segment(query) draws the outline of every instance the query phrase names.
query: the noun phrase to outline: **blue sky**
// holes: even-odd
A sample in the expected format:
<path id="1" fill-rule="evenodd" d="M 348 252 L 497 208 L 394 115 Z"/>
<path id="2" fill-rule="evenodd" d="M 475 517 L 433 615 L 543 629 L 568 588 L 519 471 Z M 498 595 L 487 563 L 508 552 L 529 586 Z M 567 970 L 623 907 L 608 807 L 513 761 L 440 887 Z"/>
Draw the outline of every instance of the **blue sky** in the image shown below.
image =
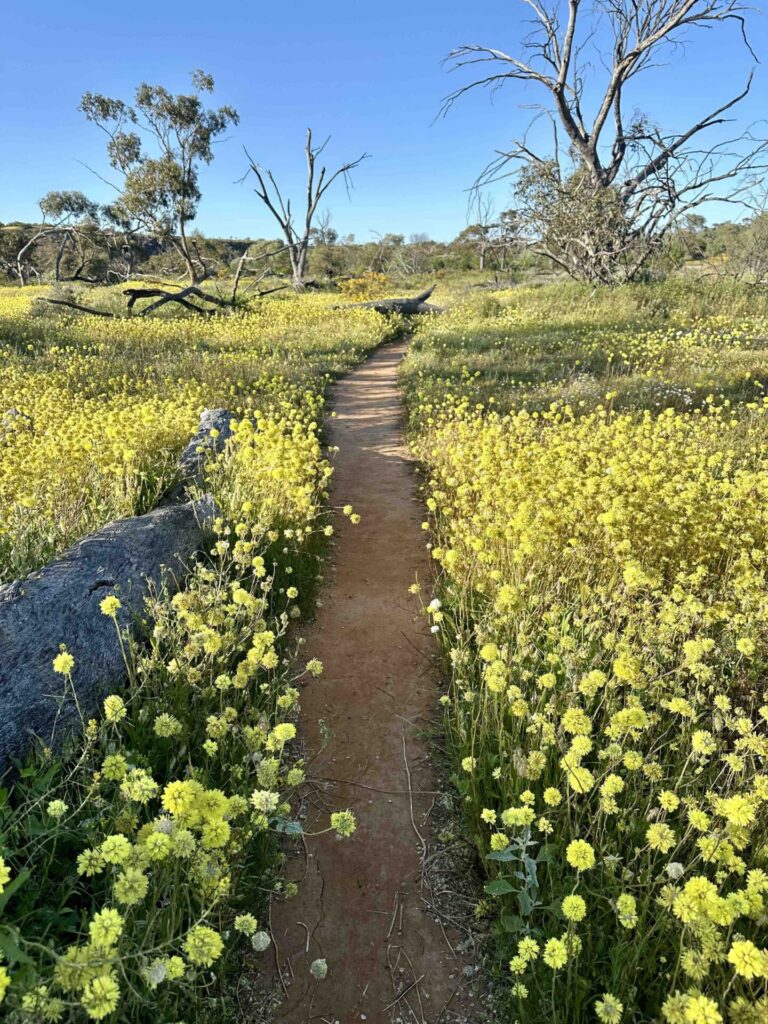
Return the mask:
<path id="1" fill-rule="evenodd" d="M 524 32 L 528 8 L 519 0 L 480 3 L 390 0 L 386 4 L 347 0 L 282 3 L 235 0 L 220 4 L 173 0 L 131 7 L 88 0 L 4 1 L 0 48 L 0 221 L 37 218 L 36 200 L 50 189 L 79 189 L 104 202 L 110 193 L 79 161 L 107 173 L 102 134 L 76 110 L 81 95 L 86 89 L 128 99 L 138 81 L 158 82 L 175 91 L 186 88 L 190 71 L 199 66 L 216 77 L 215 101 L 236 106 L 242 122 L 218 148 L 215 162 L 202 173 L 203 199 L 196 224 L 206 235 L 275 235 L 249 186 L 233 184 L 245 171 L 242 145 L 300 196 L 304 129 L 310 124 L 318 137 L 331 133 L 328 161 L 373 154 L 357 172 L 349 201 L 342 187 L 327 199 L 336 229 L 365 241 L 374 232 L 425 232 L 438 239 L 450 239 L 467 224 L 467 189 L 492 155 L 525 127 L 536 91 L 509 87 L 492 97 L 479 91 L 463 100 L 445 119 L 434 121 L 444 95 L 463 80 L 440 65 L 442 57 L 457 44 L 478 42 L 513 51 Z M 644 78 L 648 90 L 631 100 L 671 129 L 684 127 L 740 88 L 750 67 L 734 28 L 700 33 L 664 67 Z M 768 116 L 768 76 L 759 67 L 753 93 L 739 115 L 744 123 Z M 768 17 L 759 14 L 752 18 L 751 39 L 760 57 L 768 61 Z M 510 205 L 508 185 L 495 188 L 497 210 Z M 709 216 L 727 215 L 728 210 L 712 209 Z"/>

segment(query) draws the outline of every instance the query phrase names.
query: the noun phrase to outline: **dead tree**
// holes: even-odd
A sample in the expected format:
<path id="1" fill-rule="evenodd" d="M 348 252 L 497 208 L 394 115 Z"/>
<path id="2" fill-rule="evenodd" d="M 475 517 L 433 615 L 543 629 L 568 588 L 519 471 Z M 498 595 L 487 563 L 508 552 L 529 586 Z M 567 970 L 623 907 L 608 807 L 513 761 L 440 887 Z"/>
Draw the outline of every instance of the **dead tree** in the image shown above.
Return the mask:
<path id="1" fill-rule="evenodd" d="M 523 0 L 532 12 L 532 32 L 522 41 L 517 55 L 487 45 L 463 45 L 447 56 L 454 70 L 480 66 L 489 71 L 451 93 L 444 102 L 443 113 L 467 92 L 482 86 L 492 91 L 510 83 L 532 83 L 548 95 L 537 109 L 551 121 L 554 139 L 551 152 L 535 151 L 525 135 L 495 159 L 478 178 L 478 186 L 511 174 L 524 173 L 522 205 L 539 250 L 574 276 L 610 282 L 635 277 L 670 227 L 682 216 L 703 203 L 714 200 L 748 204 L 754 177 L 765 170 L 768 141 L 755 138 L 749 128 L 733 134 L 722 128 L 731 121 L 731 111 L 750 93 L 752 74 L 741 91 L 681 132 L 667 132 L 644 114 L 625 115 L 628 86 L 658 65 L 666 50 L 681 46 L 688 31 L 731 24 L 740 33 L 747 51 L 754 57 L 743 28 L 747 7 L 738 0 L 599 0 L 589 5 L 582 0 Z M 598 67 L 606 68 L 601 82 Z"/>
<path id="2" fill-rule="evenodd" d="M 238 291 L 242 280 L 248 271 L 247 264 L 262 264 L 261 269 L 250 275 L 252 279 L 244 291 L 257 287 L 259 297 L 287 288 L 288 284 L 280 284 L 268 289 L 258 289 L 260 283 L 268 277 L 273 276 L 273 272 L 269 266 L 268 262 L 271 257 L 286 251 L 287 246 L 280 246 L 276 249 L 270 250 L 260 253 L 252 254 L 250 244 L 239 258 L 236 268 L 230 296 L 231 305 L 235 305 L 237 301 Z"/>
<path id="3" fill-rule="evenodd" d="M 255 193 L 279 225 L 290 258 L 293 286 L 297 291 L 304 290 L 307 260 L 312 234 L 313 222 L 319 205 L 323 197 L 338 178 L 343 178 L 349 190 L 351 182 L 350 173 L 370 156 L 366 152 L 355 160 L 345 163 L 330 174 L 325 166 L 321 166 L 318 173 L 316 164 L 330 138 L 329 136 L 320 146 L 312 148 L 312 129 L 307 129 L 305 152 L 307 168 L 306 196 L 300 224 L 295 224 L 291 200 L 284 197 L 271 171 L 263 168 L 245 151 L 250 165 L 245 177 L 252 173 L 256 180 Z"/>
<path id="4" fill-rule="evenodd" d="M 204 316 L 216 311 L 231 308 L 234 302 L 203 291 L 198 286 L 188 286 L 177 291 L 170 291 L 166 288 L 127 288 L 122 290 L 127 299 L 127 314 L 131 315 L 137 302 L 146 299 L 156 299 L 149 305 L 135 312 L 135 316 L 144 317 L 169 303 L 175 303 L 190 311 Z M 115 318 L 117 314 L 81 304 L 73 300 L 57 298 L 41 297 L 37 300 L 52 305 L 67 307 L 82 312 L 107 318 Z M 217 309 L 209 309 L 196 304 L 193 299 L 213 305 Z"/>
<path id="5" fill-rule="evenodd" d="M 416 296 L 408 298 L 399 298 L 381 299 L 333 307 L 338 308 L 370 308 L 383 315 L 399 314 L 405 316 L 442 312 L 442 307 L 426 302 L 432 294 L 436 286 L 433 286 Z"/>

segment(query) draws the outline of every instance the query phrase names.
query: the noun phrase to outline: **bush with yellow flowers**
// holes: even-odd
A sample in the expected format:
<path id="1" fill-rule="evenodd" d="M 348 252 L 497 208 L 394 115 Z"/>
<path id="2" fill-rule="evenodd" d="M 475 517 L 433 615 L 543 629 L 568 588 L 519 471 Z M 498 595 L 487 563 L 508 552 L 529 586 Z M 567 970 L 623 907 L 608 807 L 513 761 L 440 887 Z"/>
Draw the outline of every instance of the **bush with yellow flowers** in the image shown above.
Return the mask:
<path id="1" fill-rule="evenodd" d="M 291 895 L 279 880 L 277 838 L 302 831 L 291 815 L 290 797 L 305 777 L 293 745 L 300 676 L 319 676 L 323 667 L 316 659 L 299 669 L 288 626 L 311 605 L 326 537 L 333 531 L 325 505 L 330 468 L 323 456 L 320 438 L 324 383 L 384 336 L 386 326 L 364 317 L 325 327 L 317 314 L 285 314 L 285 338 L 276 326 L 273 352 L 262 361 L 267 337 L 223 347 L 211 357 L 211 375 L 192 384 L 188 400 L 160 395 L 166 371 L 147 370 L 153 397 L 142 394 L 179 445 L 185 441 L 201 401 L 239 406 L 232 439 L 206 470 L 206 484 L 220 511 L 212 546 L 176 594 L 161 589 L 149 596 L 141 634 L 131 639 L 119 593 L 105 595 L 101 608 L 121 637 L 129 679 L 125 690 L 105 696 L 101 710 L 59 756 L 41 748 L 0 796 L 0 999 L 4 1018 L 20 1024 L 60 1021 L 232 1020 L 237 1013 L 231 976 L 270 943 L 266 913 L 269 894 Z M 30 395 L 41 395 L 57 358 L 48 342 L 30 357 L 5 356 L 15 371 L 29 373 Z M 118 374 L 107 362 L 134 358 L 106 339 L 104 352 L 92 352 L 94 410 L 113 401 L 101 374 Z M 51 665 L 51 693 L 77 691 L 78 651 L 62 637 L 62 649 Z M 142 343 L 170 368 L 174 356 L 151 326 L 128 324 L 118 329 L 137 335 L 121 341 L 140 362 Z M 184 394 L 185 358 L 207 360 L 202 335 L 178 356 L 179 391 Z M 50 444 L 69 414 L 41 402 Z M 337 812 L 327 826 L 343 837 L 355 832 L 352 813 Z M 209 341 L 218 332 L 255 329 L 246 319 L 225 325 L 206 320 Z M 125 403 L 135 384 L 126 380 L 113 389 L 116 403 Z M 67 323 L 72 335 L 103 327 L 85 320 Z M 61 375 L 65 379 L 82 352 L 74 341 Z M 302 323 L 311 337 L 288 337 L 290 319 Z M 94 463 L 94 481 L 107 481 L 106 464 Z M 185 344 L 182 327 L 170 321 L 177 346 Z M 86 388 L 87 372 L 78 372 L 79 387 Z M 164 440 L 161 460 L 173 447 Z"/>
<path id="2" fill-rule="evenodd" d="M 366 300 L 380 298 L 385 295 L 389 287 L 389 279 L 386 274 L 374 271 L 367 271 L 360 275 L 338 281 L 338 289 L 346 297 L 353 300 Z"/>
<path id="3" fill-rule="evenodd" d="M 490 324 L 468 306 L 422 328 L 407 374 L 413 445 L 428 474 L 426 491 L 438 596 L 424 609 L 444 649 L 451 683 L 442 700 L 456 767 L 454 779 L 489 879 L 485 889 L 496 912 L 496 933 L 508 980 L 510 1011 L 526 1021 L 694 1024 L 757 1024 L 768 1019 L 768 701 L 764 678 L 768 649 L 768 404 L 760 386 L 768 368 L 763 311 L 737 322 L 712 308 L 702 320 L 674 308 L 675 289 L 659 285 L 656 296 L 665 313 L 651 322 L 617 325 L 605 292 L 593 300 L 594 327 L 569 336 L 556 323 L 588 317 L 581 308 L 565 313 L 554 293 L 549 328 L 538 327 L 548 296 L 514 296 Z M 690 402 L 656 401 L 683 380 Z M 571 401 L 584 365 L 591 367 L 582 402 Z M 638 302 L 621 289 L 609 293 L 614 308 Z M 527 326 L 499 328 L 505 317 Z M 503 375 L 505 350 L 514 379 Z"/>

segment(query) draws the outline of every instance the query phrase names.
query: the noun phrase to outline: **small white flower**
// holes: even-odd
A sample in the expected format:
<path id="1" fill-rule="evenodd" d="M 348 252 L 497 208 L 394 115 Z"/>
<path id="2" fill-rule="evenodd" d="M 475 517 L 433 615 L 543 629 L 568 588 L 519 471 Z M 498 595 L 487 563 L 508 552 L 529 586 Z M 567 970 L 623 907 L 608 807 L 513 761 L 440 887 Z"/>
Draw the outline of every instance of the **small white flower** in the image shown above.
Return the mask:
<path id="1" fill-rule="evenodd" d="M 156 959 L 146 970 L 145 976 L 148 984 L 153 988 L 158 986 L 166 979 L 167 971 L 165 964 Z"/>
<path id="2" fill-rule="evenodd" d="M 322 980 L 327 976 L 328 970 L 327 960 L 323 959 L 315 959 L 310 966 L 310 972 L 315 979 Z"/>
<path id="3" fill-rule="evenodd" d="M 263 952 L 271 945 L 271 939 L 269 933 L 262 931 L 258 931 L 252 937 L 251 942 L 253 949 L 257 952 Z"/>

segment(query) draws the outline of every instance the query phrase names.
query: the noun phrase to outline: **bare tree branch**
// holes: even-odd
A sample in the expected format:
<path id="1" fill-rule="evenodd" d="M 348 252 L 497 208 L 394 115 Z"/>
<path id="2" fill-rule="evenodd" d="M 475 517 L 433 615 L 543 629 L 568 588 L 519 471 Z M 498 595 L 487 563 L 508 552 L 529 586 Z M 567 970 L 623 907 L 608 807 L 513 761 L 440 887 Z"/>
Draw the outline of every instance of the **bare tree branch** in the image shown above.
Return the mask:
<path id="1" fill-rule="evenodd" d="M 746 197 L 745 179 L 768 170 L 768 140 L 755 137 L 749 129 L 727 142 L 699 140 L 729 122 L 729 115 L 750 94 L 754 76 L 750 73 L 745 88 L 683 131 L 665 134 L 643 114 L 635 114 L 628 124 L 624 114 L 625 89 L 640 75 L 657 66 L 665 51 L 678 49 L 695 30 L 735 24 L 750 56 L 755 58 L 745 32 L 747 6 L 739 0 L 595 0 L 587 7 L 585 0 L 520 0 L 533 12 L 532 31 L 522 40 L 519 55 L 480 44 L 461 45 L 446 57 L 453 71 L 481 67 L 491 70 L 447 95 L 440 110 L 444 115 L 458 99 L 476 88 L 496 89 L 508 83 L 529 83 L 544 91 L 555 130 L 554 155 L 543 156 L 519 138 L 508 151 L 500 151 L 475 181 L 476 189 L 508 175 L 523 176 L 524 203 L 531 212 L 536 203 L 548 212 L 548 219 L 538 215 L 537 229 L 551 236 L 539 238 L 549 255 L 576 276 L 623 277 L 641 267 L 679 216 L 702 202 Z M 584 119 L 584 91 L 588 82 L 590 99 L 597 95 L 592 119 Z M 601 229 L 616 232 L 616 237 L 599 243 L 597 213 L 606 219 Z M 558 125 L 566 134 L 569 146 L 564 152 L 557 138 Z M 592 52 L 606 70 L 603 76 L 589 60 Z M 570 204 L 570 215 L 558 216 Z"/>
<path id="2" fill-rule="evenodd" d="M 323 152 L 331 136 L 318 146 L 313 147 L 311 129 L 307 129 L 305 148 L 306 172 L 305 203 L 300 229 L 294 223 L 290 199 L 285 199 L 272 172 L 261 167 L 243 147 L 250 166 L 242 181 L 252 173 L 256 181 L 255 193 L 278 224 L 286 243 L 285 248 L 289 252 L 294 288 L 301 291 L 304 287 L 307 259 L 311 241 L 313 221 L 322 198 L 339 178 L 343 178 L 349 191 L 351 172 L 370 156 L 366 152 L 356 159 L 345 163 L 329 174 L 325 166 L 317 167 L 317 159 Z"/>

